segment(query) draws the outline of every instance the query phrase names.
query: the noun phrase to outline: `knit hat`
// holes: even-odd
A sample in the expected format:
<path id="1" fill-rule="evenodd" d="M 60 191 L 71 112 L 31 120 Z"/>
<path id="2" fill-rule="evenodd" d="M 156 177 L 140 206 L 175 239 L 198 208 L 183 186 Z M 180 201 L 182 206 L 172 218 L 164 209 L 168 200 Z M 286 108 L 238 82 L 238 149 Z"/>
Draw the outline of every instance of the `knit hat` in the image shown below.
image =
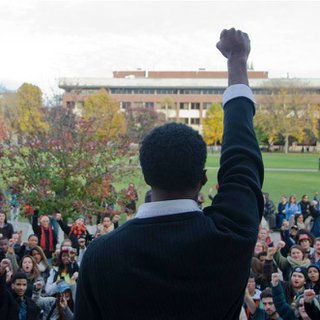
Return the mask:
<path id="1" fill-rule="evenodd" d="M 60 281 L 57 285 L 57 292 L 62 293 L 71 288 L 70 287 L 63 279 L 62 281 Z"/>
<path id="2" fill-rule="evenodd" d="M 316 264 L 311 264 L 307 267 L 307 271 L 309 271 L 310 267 L 311 269 L 312 267 L 317 269 L 320 274 L 320 266 Z"/>
<path id="3" fill-rule="evenodd" d="M 290 277 L 291 277 L 294 272 L 303 274 L 303 275 L 306 281 L 308 278 L 307 269 L 304 267 L 295 267 L 294 269 L 293 267 Z"/>

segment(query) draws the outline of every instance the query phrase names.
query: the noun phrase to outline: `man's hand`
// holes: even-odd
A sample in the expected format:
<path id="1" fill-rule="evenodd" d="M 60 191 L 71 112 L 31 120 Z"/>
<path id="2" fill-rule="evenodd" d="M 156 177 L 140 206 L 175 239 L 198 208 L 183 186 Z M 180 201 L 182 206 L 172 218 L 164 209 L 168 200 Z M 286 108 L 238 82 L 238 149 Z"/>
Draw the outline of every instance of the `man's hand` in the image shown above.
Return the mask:
<path id="1" fill-rule="evenodd" d="M 248 58 L 250 51 L 250 42 L 249 38 L 247 34 L 239 30 L 234 30 L 236 29 L 232 28 L 228 30 L 224 29 L 220 35 L 220 40 L 216 45 L 219 51 L 228 59 L 233 59 L 233 58 L 245 61 L 246 62 Z"/>
<path id="2" fill-rule="evenodd" d="M 279 250 L 285 247 L 285 245 L 286 245 L 284 241 L 280 240 L 278 244 L 277 245 L 277 250 Z"/>
<path id="3" fill-rule="evenodd" d="M 229 85 L 239 84 L 243 84 L 248 85 L 247 66 L 247 62 L 251 47 L 250 46 L 250 40 L 247 34 L 239 30 L 234 30 L 236 29 L 232 28 L 228 30 L 224 29 L 220 35 L 220 40 L 216 46 L 221 53 L 228 59 L 228 75 Z"/>
<path id="4" fill-rule="evenodd" d="M 267 255 L 266 259 L 268 260 L 272 260 L 274 255 L 276 251 L 276 247 L 268 247 L 267 251 Z"/>
<path id="5" fill-rule="evenodd" d="M 9 269 L 11 263 L 10 260 L 5 258 L 6 259 L 3 259 L 0 263 L 0 275 L 2 275 L 9 271 L 10 267 Z"/>
<path id="6" fill-rule="evenodd" d="M 304 302 L 307 303 L 311 303 L 315 296 L 316 295 L 314 290 L 312 289 L 307 289 L 305 290 L 304 291 Z"/>
<path id="7" fill-rule="evenodd" d="M 272 281 L 271 279 L 272 286 L 275 286 L 273 287 L 277 286 L 280 280 L 280 278 L 279 273 L 272 273 Z"/>

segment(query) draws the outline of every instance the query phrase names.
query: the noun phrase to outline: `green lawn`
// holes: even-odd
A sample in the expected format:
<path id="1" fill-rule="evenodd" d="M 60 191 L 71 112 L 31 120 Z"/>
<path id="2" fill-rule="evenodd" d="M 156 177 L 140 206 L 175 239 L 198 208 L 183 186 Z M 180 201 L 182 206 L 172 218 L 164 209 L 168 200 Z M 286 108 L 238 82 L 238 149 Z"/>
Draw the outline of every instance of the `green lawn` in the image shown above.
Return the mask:
<path id="1" fill-rule="evenodd" d="M 279 171 L 269 171 L 268 169 L 276 168 L 293 169 L 309 169 L 317 170 L 320 154 L 288 154 L 288 155 L 276 153 L 264 153 L 263 156 L 265 169 L 265 176 L 263 188 L 263 191 L 269 192 L 271 198 L 276 204 L 282 194 L 290 195 L 291 194 L 295 194 L 300 199 L 304 193 L 312 197 L 316 191 L 320 192 L 320 171 L 314 172 L 301 172 Z M 202 191 L 207 197 L 209 188 L 215 186 L 217 182 L 217 174 L 220 156 L 217 154 L 208 154 L 207 165 L 206 163 L 208 179 L 207 184 L 203 187 Z M 126 178 L 124 182 L 116 187 L 125 187 L 130 181 L 134 181 L 139 191 L 139 204 L 143 202 L 144 195 L 148 188 L 144 182 L 139 169 L 136 174 L 137 175 Z M 209 204 L 208 196 L 205 205 Z"/>

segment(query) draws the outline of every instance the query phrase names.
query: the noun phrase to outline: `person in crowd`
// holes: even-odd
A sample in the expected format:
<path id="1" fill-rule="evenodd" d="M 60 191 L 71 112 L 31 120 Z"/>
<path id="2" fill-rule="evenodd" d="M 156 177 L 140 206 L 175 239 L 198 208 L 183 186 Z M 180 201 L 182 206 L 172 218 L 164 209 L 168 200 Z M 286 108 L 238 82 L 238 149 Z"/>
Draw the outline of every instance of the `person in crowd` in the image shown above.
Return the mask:
<path id="1" fill-rule="evenodd" d="M 53 296 L 50 297 L 46 296 L 41 296 L 41 291 L 43 287 L 42 283 L 37 284 L 34 289 L 32 299 L 41 309 L 44 313 L 42 315 L 43 319 L 58 320 L 62 319 L 63 320 L 73 320 L 73 308 L 74 304 L 70 287 L 65 281 L 61 280 L 58 284 L 56 290 L 57 288 L 57 293 Z"/>
<path id="2" fill-rule="evenodd" d="M 250 273 L 247 284 L 246 290 L 250 297 L 254 302 L 257 308 L 259 306 L 261 291 L 260 290 L 256 288 L 256 275 L 252 273 Z M 249 308 L 245 303 L 244 306 L 246 314 L 246 315 L 248 319 L 252 319 L 252 315 Z"/>
<path id="3" fill-rule="evenodd" d="M 24 255 L 28 255 L 30 254 L 30 250 L 34 247 L 38 245 L 38 236 L 34 234 L 32 234 L 28 236 L 28 241 L 27 243 L 23 243 L 20 248 L 19 253 L 19 257 L 21 260 Z"/>
<path id="4" fill-rule="evenodd" d="M 50 272 L 50 275 L 48 279 L 45 287 L 45 291 L 47 295 L 53 295 L 57 290 L 57 286 L 60 280 L 64 280 L 71 288 L 74 295 L 76 284 L 78 277 L 79 268 L 77 264 L 71 264 L 69 250 L 64 249 L 60 251 L 58 262 L 58 266 L 53 267 Z"/>
<path id="5" fill-rule="evenodd" d="M 47 259 L 41 247 L 37 246 L 35 246 L 30 250 L 30 254 L 34 259 L 36 263 L 41 276 L 43 279 L 44 283 L 46 283 L 50 273 L 50 267 Z"/>
<path id="6" fill-rule="evenodd" d="M 294 215 L 294 225 L 296 225 L 300 231 L 302 229 L 305 230 L 306 228 L 303 218 L 303 215 L 299 213 Z"/>
<path id="7" fill-rule="evenodd" d="M 280 229 L 282 225 L 282 223 L 286 216 L 286 206 L 288 201 L 286 196 L 284 195 L 282 195 L 278 204 L 277 210 L 278 212 L 276 216 L 276 223 L 277 229 Z"/>
<path id="8" fill-rule="evenodd" d="M 144 138 L 140 148 L 140 162 L 145 180 L 152 189 L 153 202 L 142 204 L 134 218 L 109 234 L 98 238 L 89 245 L 82 261 L 78 284 L 75 311 L 75 319 L 154 319 L 237 319 L 241 310 L 252 256 L 263 211 L 263 198 L 261 192 L 263 177 L 263 163 L 253 127 L 254 107 L 246 70 L 250 44 L 248 36 L 243 32 L 232 29 L 222 31 L 218 47 L 223 55 L 228 58 L 228 69 L 229 87 L 224 96 L 224 136 L 221 149 L 220 168 L 218 175 L 219 190 L 210 206 L 200 210 L 196 202 L 199 191 L 207 180 L 204 168 L 206 160 L 206 146 L 200 134 L 184 124 L 168 123 L 153 130 Z M 108 252 L 107 256 L 101 259 L 101 252 Z"/>
<path id="9" fill-rule="evenodd" d="M 287 203 L 285 208 L 286 216 L 286 220 L 289 221 L 291 227 L 292 223 L 293 225 L 293 220 L 294 214 L 299 213 L 301 213 L 301 210 L 297 203 L 297 201 L 296 196 L 292 195 L 290 195 L 288 203 Z"/>
<path id="10" fill-rule="evenodd" d="M 39 210 L 35 208 L 32 220 L 32 227 L 34 232 L 37 236 L 38 237 L 40 246 L 43 250 L 47 258 L 47 259 L 51 259 L 56 247 L 57 241 L 57 236 L 51 224 L 50 225 L 50 220 L 48 216 L 46 215 L 39 216 Z M 38 223 L 38 217 L 39 217 L 40 225 Z"/>
<path id="11" fill-rule="evenodd" d="M 56 214 L 56 218 L 57 220 L 59 225 L 67 237 L 71 240 L 72 246 L 74 248 L 79 249 L 78 240 L 81 236 L 85 236 L 87 242 L 91 241 L 92 237 L 88 231 L 84 222 L 84 218 L 80 217 L 70 226 L 62 220 L 62 216 L 60 212 Z"/>
<path id="12" fill-rule="evenodd" d="M 12 224 L 7 222 L 7 216 L 5 212 L 4 211 L 0 211 L 0 237 L 5 237 L 9 239 L 11 239 L 14 231 L 13 228 Z"/>
<path id="13" fill-rule="evenodd" d="M 78 239 L 79 247 L 79 252 L 77 261 L 79 266 L 80 267 L 84 254 L 85 253 L 87 248 L 86 246 L 86 242 L 85 237 L 81 237 Z"/>
<path id="14" fill-rule="evenodd" d="M 312 258 L 311 257 L 314 251 L 313 245 L 314 241 L 314 238 L 311 233 L 310 233 L 306 230 L 299 230 L 297 234 L 298 241 L 297 241 L 300 246 L 304 249 L 305 253 L 308 258 Z"/>
<path id="15" fill-rule="evenodd" d="M 112 231 L 117 228 L 118 228 L 119 224 L 120 217 L 119 215 L 115 215 L 112 220 L 111 215 L 112 214 L 106 213 L 103 218 L 102 223 L 97 225 L 97 230 L 95 236 L 95 237 L 99 236 L 104 235 Z"/>
<path id="16" fill-rule="evenodd" d="M 258 240 L 257 239 L 256 244 L 254 250 L 253 256 L 256 257 L 262 252 L 267 252 L 268 247 L 266 243 L 264 241 Z"/>
<path id="17" fill-rule="evenodd" d="M 311 254 L 311 259 L 310 259 L 313 264 L 315 264 L 319 265 L 320 268 L 320 237 L 316 237 L 318 238 L 315 238 L 314 243 L 314 251 L 312 255 Z"/>
<path id="18" fill-rule="evenodd" d="M 27 286 L 26 295 L 31 298 L 32 296 L 33 289 L 33 285 L 38 282 L 43 282 L 44 284 L 43 278 L 42 278 L 36 262 L 33 257 L 29 255 L 25 255 L 22 259 L 20 265 L 20 271 L 25 273 L 27 276 Z"/>
<path id="19" fill-rule="evenodd" d="M 273 202 L 269 197 L 269 193 L 264 192 L 263 194 L 264 200 L 264 211 L 263 215 L 268 224 L 270 230 L 271 229 L 275 229 L 276 225 L 275 206 Z"/>
<path id="20" fill-rule="evenodd" d="M 320 266 L 316 264 L 310 264 L 307 269 L 308 275 L 307 289 L 313 289 L 317 295 L 320 294 Z"/>
<path id="21" fill-rule="evenodd" d="M 24 319 L 29 320 L 40 320 L 40 315 L 41 309 L 26 295 L 27 283 L 27 274 L 20 272 L 15 273 L 12 277 L 11 285 L 11 289 L 8 289 L 6 285 L 6 273 L 7 267 L 3 259 L 0 263 L 0 313 L 1 319 L 20 320 Z"/>
<path id="22" fill-rule="evenodd" d="M 257 320 L 282 320 L 276 309 L 273 301 L 273 297 L 272 292 L 270 288 L 267 288 L 261 292 L 260 299 L 261 300 L 263 309 L 259 308 L 248 292 L 248 290 L 246 290 L 245 296 L 244 300 L 249 310 L 252 315 L 252 319 Z"/>
<path id="23" fill-rule="evenodd" d="M 17 256 L 19 257 L 20 255 L 18 254 L 20 254 L 22 239 L 22 231 L 20 230 L 19 232 L 15 231 L 16 232 L 13 232 L 11 239 L 13 240 L 14 244 L 14 250 Z"/>
<path id="24" fill-rule="evenodd" d="M 285 256 L 287 256 L 288 253 L 291 246 L 295 244 L 297 244 L 297 240 L 298 226 L 297 226 L 293 224 L 290 228 L 289 226 L 289 222 L 286 220 L 284 220 L 281 227 L 280 232 L 280 234 L 281 240 L 285 242 L 285 247 L 281 249 L 281 253 Z"/>
<path id="25" fill-rule="evenodd" d="M 283 277 L 286 282 L 289 278 L 290 273 L 291 274 L 293 269 L 296 267 L 305 267 L 305 268 L 309 266 L 311 262 L 308 258 L 305 258 L 305 252 L 303 248 L 299 245 L 293 245 L 289 250 L 289 254 L 286 258 L 281 254 L 280 249 L 286 245 L 283 241 L 279 241 L 278 246 L 277 244 L 277 249 L 274 255 L 274 259 L 276 263 L 279 268 L 283 273 Z"/>
<path id="26" fill-rule="evenodd" d="M 310 231 L 314 237 L 320 237 L 320 209 L 317 209 L 317 202 L 313 200 L 310 204 L 310 217 L 312 220 L 312 226 L 310 227 Z"/>
<path id="27" fill-rule="evenodd" d="M 258 235 L 258 240 L 262 241 L 266 244 L 267 244 L 268 247 L 272 247 L 273 245 L 273 243 L 269 233 L 269 230 L 263 227 L 260 227 Z"/>
<path id="28" fill-rule="evenodd" d="M 314 290 L 312 289 L 308 289 L 304 291 L 304 307 L 306 312 L 311 320 L 316 320 L 320 319 L 320 295 L 316 295 Z"/>
<path id="29" fill-rule="evenodd" d="M 298 205 L 300 208 L 301 213 L 303 217 L 303 221 L 304 221 L 309 217 L 310 213 L 310 202 L 307 195 L 303 195 L 301 200 L 298 204 Z"/>
<path id="30" fill-rule="evenodd" d="M 272 274 L 272 290 L 273 300 L 277 311 L 283 320 L 287 320 L 285 319 L 292 320 L 311 320 L 305 310 L 304 306 L 304 302 L 303 291 L 301 295 L 297 295 L 293 308 L 291 306 L 291 302 L 287 301 L 284 293 L 283 288 L 280 282 L 280 276 L 278 273 Z"/>
<path id="31" fill-rule="evenodd" d="M 64 239 L 61 243 L 60 248 L 60 250 L 70 250 L 72 247 L 72 241 L 69 239 L 68 238 Z M 78 238 L 84 237 L 85 239 L 85 235 L 82 235 Z"/>
<path id="32" fill-rule="evenodd" d="M 12 239 L 8 240 L 7 238 L 3 237 L 1 238 L 0 239 L 0 249 L 3 253 L 5 258 L 9 259 L 10 260 L 13 272 L 15 272 L 17 271 L 19 267 L 18 264 L 18 260 L 16 255 L 14 251 L 14 243 Z"/>
<path id="33" fill-rule="evenodd" d="M 10 216 L 10 221 L 12 224 L 14 229 L 17 229 L 18 220 L 20 208 L 19 199 L 19 191 L 17 187 L 15 186 L 10 186 L 9 189 L 9 196 Z"/>
<path id="34" fill-rule="evenodd" d="M 126 196 L 127 202 L 126 207 L 133 211 L 134 214 L 136 211 L 136 203 L 138 200 L 138 194 L 136 188 L 135 190 L 135 185 L 132 183 L 130 183 L 128 187 L 126 192 Z"/>

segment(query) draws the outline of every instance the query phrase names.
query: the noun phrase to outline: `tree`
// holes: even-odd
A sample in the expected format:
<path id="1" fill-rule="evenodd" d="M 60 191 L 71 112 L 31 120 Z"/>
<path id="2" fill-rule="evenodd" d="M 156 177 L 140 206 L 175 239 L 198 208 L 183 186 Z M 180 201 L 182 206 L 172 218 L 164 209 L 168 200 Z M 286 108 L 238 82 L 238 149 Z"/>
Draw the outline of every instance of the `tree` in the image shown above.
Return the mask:
<path id="1" fill-rule="evenodd" d="M 27 83 L 23 83 L 17 92 L 17 102 L 16 106 L 17 118 L 17 123 L 16 121 L 18 131 L 27 133 L 28 134 L 34 134 L 38 132 L 46 132 L 48 129 L 48 124 L 44 121 L 43 116 L 42 107 L 42 93 L 39 87 Z"/>
<path id="2" fill-rule="evenodd" d="M 95 94 L 88 97 L 84 102 L 83 110 L 81 115 L 85 121 L 89 120 L 94 121 L 96 127 L 96 131 L 97 135 L 101 138 L 113 138 L 121 136 L 126 132 L 126 126 L 124 114 L 121 112 L 119 103 L 113 99 L 109 96 L 106 90 L 102 89 Z"/>
<path id="3" fill-rule="evenodd" d="M 42 213 L 50 213 L 56 208 L 64 212 L 66 216 L 78 216 L 79 212 L 94 214 L 101 214 L 105 209 L 103 205 L 107 197 L 117 198 L 116 190 L 109 188 L 113 178 L 120 182 L 122 177 L 132 172 L 135 168 L 132 164 L 128 167 L 128 153 L 129 141 L 122 132 L 123 126 L 119 127 L 114 119 L 122 119 L 117 115 L 111 113 L 120 113 L 115 107 L 110 111 L 103 103 L 95 105 L 91 100 L 89 104 L 90 108 L 86 109 L 83 117 L 79 117 L 70 109 L 61 107 L 43 108 L 37 109 L 43 126 L 47 130 L 37 130 L 32 132 L 28 130 L 21 131 L 21 139 L 15 144 L 9 139 L 0 146 L 0 176 L 7 186 L 15 186 L 22 198 L 22 203 L 39 207 Z M 32 95 L 26 98 L 26 105 L 33 105 L 28 99 L 35 101 Z M 106 127 L 107 133 L 103 132 L 103 123 Z M 103 93 L 102 101 L 108 101 Z M 108 118 L 112 124 L 107 123 Z"/>
<path id="4" fill-rule="evenodd" d="M 294 81 L 280 82 L 274 81 L 266 87 L 270 92 L 270 93 L 266 101 L 257 108 L 255 119 L 255 125 L 268 132 L 269 143 L 273 143 L 277 135 L 280 134 L 284 137 L 285 145 L 285 153 L 288 153 L 289 147 L 289 137 L 292 137 L 296 140 L 303 140 L 304 133 L 304 129 L 311 128 L 311 123 L 310 119 L 314 116 L 310 112 L 309 104 L 304 90 L 302 85 Z"/>
<path id="5" fill-rule="evenodd" d="M 164 114 L 156 111 L 152 108 L 127 108 L 126 113 L 127 128 L 128 128 L 127 134 L 130 140 L 135 143 L 140 143 L 147 133 L 151 131 L 154 128 L 164 123 L 165 122 L 165 118 Z"/>
<path id="6" fill-rule="evenodd" d="M 210 145 L 214 144 L 215 146 L 218 142 L 220 145 L 222 141 L 223 127 L 223 112 L 222 108 L 220 104 L 213 104 L 207 111 L 204 120 L 203 125 L 203 129 L 204 139 L 206 143 L 206 144 Z"/>

